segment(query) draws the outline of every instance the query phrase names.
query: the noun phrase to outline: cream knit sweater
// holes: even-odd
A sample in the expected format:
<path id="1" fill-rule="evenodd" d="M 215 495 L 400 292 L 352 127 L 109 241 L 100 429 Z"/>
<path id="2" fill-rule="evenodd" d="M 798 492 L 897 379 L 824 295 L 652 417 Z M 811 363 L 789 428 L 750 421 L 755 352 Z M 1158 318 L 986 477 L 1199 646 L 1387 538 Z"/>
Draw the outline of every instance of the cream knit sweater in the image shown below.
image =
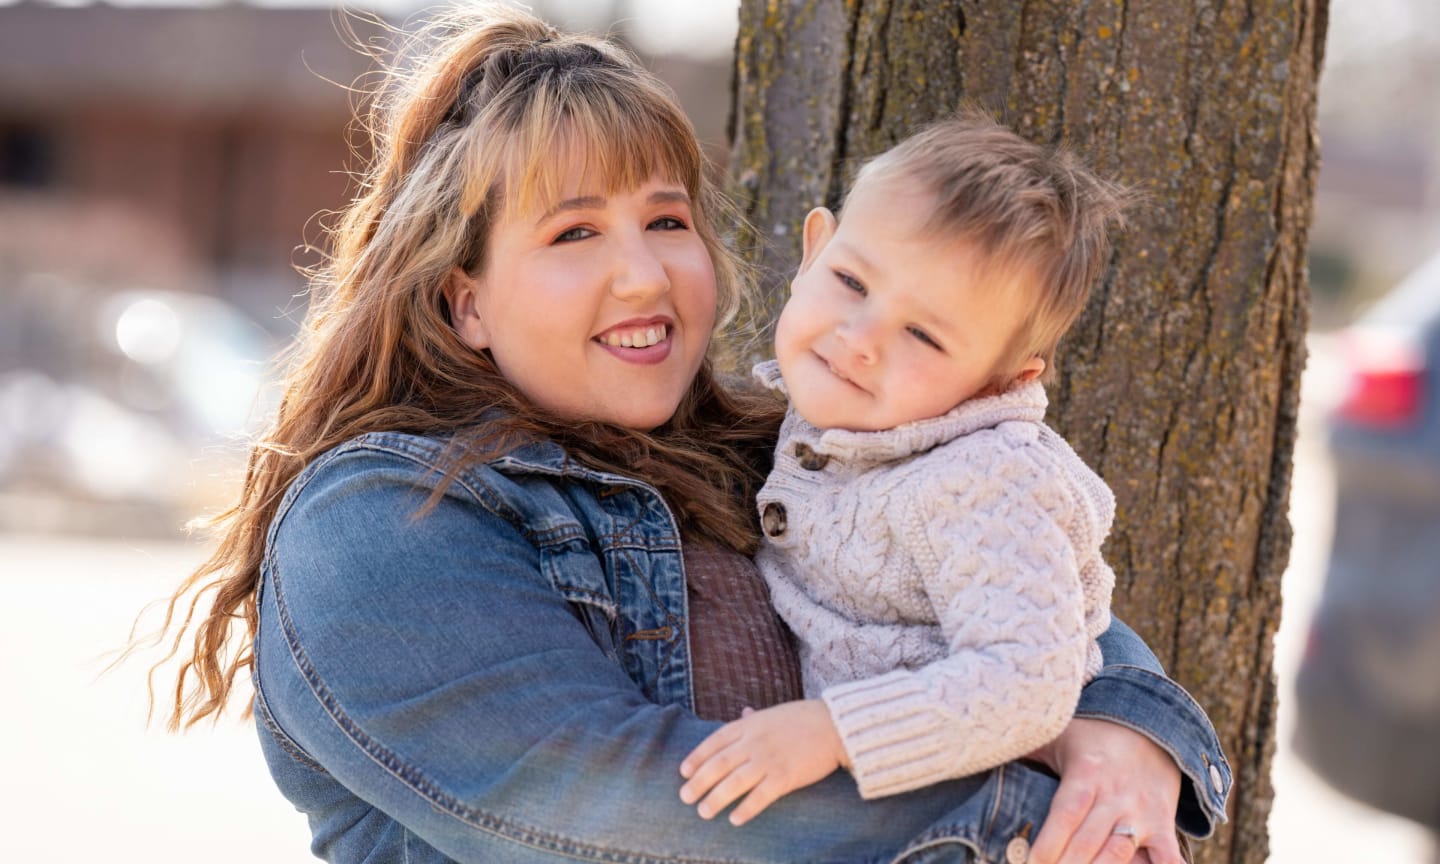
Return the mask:
<path id="1" fill-rule="evenodd" d="M 755 561 L 770 587 L 774 606 L 798 637 L 806 695 L 825 700 L 843 741 L 863 798 L 889 795 L 987 769 L 1028 753 L 1059 735 L 1073 714 L 1081 687 L 1102 665 L 1096 637 L 1107 628 L 1114 577 L 1098 551 L 1113 520 L 1114 498 L 1107 486 L 1043 420 L 1047 403 L 1043 386 L 1031 382 L 999 396 L 970 400 L 943 416 L 876 433 L 816 429 L 791 410 L 782 427 L 772 472 L 757 499 L 767 537 Z M 768 387 L 785 389 L 774 361 L 756 366 L 755 376 Z"/>

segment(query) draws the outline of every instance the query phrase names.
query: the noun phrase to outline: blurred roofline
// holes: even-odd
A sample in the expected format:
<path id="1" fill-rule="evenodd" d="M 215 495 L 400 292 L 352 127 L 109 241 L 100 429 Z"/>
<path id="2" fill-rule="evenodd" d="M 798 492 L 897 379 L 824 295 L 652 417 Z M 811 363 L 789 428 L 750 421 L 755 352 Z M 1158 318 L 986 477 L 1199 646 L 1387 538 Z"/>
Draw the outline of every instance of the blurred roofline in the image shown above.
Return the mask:
<path id="1" fill-rule="evenodd" d="M 210 6 L 117 6 L 106 3 L 60 6 L 25 1 L 0 7 L 0 107 L 45 115 L 63 105 L 161 105 L 198 114 L 262 113 L 305 108 L 332 114 L 338 102 L 335 95 L 370 67 L 369 59 L 340 36 L 348 26 L 366 38 L 381 32 L 363 11 L 340 12 L 332 7 L 266 7 L 234 2 Z"/>

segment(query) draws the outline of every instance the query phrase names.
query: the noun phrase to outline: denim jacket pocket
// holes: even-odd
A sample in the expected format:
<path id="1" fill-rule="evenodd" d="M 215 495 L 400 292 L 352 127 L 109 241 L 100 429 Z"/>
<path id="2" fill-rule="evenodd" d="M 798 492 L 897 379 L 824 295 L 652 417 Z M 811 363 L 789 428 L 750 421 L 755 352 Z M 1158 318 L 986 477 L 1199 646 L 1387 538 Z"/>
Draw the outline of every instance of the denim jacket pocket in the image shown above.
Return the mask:
<path id="1" fill-rule="evenodd" d="M 577 616 L 597 645 L 608 658 L 619 661 L 616 631 L 619 608 L 601 562 L 593 550 L 582 539 L 572 539 L 562 543 L 541 547 L 540 554 L 542 571 L 557 591 L 571 603 Z"/>

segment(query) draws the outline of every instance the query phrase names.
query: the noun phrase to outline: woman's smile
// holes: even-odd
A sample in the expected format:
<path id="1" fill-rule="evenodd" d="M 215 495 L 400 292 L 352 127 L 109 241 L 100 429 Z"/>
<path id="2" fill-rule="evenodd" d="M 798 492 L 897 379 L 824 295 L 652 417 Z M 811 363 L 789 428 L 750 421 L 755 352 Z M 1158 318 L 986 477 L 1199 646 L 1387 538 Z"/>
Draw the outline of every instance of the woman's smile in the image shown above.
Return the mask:
<path id="1" fill-rule="evenodd" d="M 673 344 L 671 337 L 674 325 L 668 317 L 663 316 L 645 320 L 630 320 L 609 328 L 592 340 L 616 357 L 626 362 L 647 365 L 663 362 L 669 355 Z"/>

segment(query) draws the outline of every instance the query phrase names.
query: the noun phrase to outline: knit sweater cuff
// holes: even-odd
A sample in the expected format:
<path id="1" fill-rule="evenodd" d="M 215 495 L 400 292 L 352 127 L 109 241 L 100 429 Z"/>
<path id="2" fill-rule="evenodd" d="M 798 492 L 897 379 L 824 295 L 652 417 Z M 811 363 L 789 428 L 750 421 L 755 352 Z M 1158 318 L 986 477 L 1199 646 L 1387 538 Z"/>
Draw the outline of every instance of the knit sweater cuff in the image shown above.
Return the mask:
<path id="1" fill-rule="evenodd" d="M 876 677 L 829 687 L 822 694 L 845 747 L 861 796 L 867 799 L 891 795 L 929 785 L 956 776 L 953 747 L 954 724 L 945 722 L 944 710 L 927 691 L 926 682 L 911 673 L 901 670 Z"/>

